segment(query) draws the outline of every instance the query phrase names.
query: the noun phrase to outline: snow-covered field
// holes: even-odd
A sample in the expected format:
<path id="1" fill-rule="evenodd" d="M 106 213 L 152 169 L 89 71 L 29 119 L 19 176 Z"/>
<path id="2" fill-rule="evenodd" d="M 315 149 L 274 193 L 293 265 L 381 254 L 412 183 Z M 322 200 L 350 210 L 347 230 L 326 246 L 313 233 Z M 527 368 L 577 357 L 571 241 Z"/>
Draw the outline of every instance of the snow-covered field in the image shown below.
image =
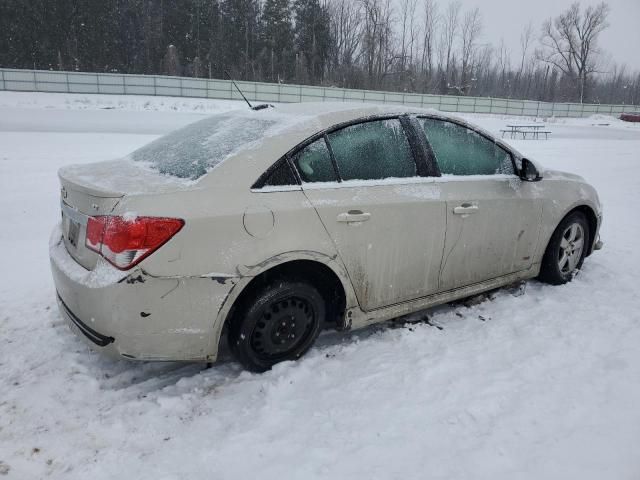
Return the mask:
<path id="1" fill-rule="evenodd" d="M 281 364 L 265 375 L 248 374 L 227 358 L 207 371 L 200 365 L 130 363 L 110 360 L 88 350 L 66 327 L 56 309 L 47 256 L 48 233 L 59 218 L 57 170 L 63 164 L 94 161 L 121 156 L 161 134 L 207 114 L 244 105 L 230 102 L 143 97 L 112 97 L 0 92 L 0 252 L 0 478 L 129 479 L 314 479 L 640 479 L 640 225 L 640 128 L 607 117 L 547 122 L 553 132 L 550 141 L 512 141 L 518 148 L 547 166 L 579 173 L 595 185 L 605 206 L 604 249 L 588 259 L 576 280 L 559 288 L 528 281 L 524 296 L 505 289 L 478 306 L 444 306 L 430 312 L 432 325 L 392 323 L 346 334 L 327 333 L 301 362 Z M 514 117 L 469 117 L 496 132 Z"/>

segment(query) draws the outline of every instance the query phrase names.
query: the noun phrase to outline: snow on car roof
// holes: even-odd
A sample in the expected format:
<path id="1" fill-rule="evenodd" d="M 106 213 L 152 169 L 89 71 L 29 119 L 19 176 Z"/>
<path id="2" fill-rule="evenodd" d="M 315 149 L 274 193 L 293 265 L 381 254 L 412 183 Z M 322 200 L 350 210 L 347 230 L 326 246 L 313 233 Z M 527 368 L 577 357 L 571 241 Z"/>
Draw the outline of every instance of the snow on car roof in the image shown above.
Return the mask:
<path id="1" fill-rule="evenodd" d="M 297 115 L 304 113 L 307 116 L 315 118 L 324 124 L 323 128 L 327 128 L 344 118 L 349 117 L 350 121 L 358 118 L 377 115 L 387 115 L 413 113 L 427 113 L 449 118 L 450 116 L 439 111 L 432 109 L 413 107 L 402 105 L 377 104 L 350 102 L 319 102 L 317 103 L 306 103 L 284 104 L 276 107 L 278 111 L 284 114 Z"/>

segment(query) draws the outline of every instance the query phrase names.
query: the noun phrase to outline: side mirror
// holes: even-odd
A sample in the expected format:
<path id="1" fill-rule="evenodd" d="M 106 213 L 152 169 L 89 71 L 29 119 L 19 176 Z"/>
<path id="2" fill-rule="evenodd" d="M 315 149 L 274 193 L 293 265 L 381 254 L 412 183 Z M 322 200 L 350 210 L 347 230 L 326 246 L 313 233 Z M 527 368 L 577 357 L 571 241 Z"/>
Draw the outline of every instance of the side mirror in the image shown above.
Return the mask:
<path id="1" fill-rule="evenodd" d="M 539 172 L 535 165 L 530 160 L 526 158 L 522 158 L 520 174 L 520 178 L 524 181 L 532 182 L 541 181 L 542 177 Z"/>

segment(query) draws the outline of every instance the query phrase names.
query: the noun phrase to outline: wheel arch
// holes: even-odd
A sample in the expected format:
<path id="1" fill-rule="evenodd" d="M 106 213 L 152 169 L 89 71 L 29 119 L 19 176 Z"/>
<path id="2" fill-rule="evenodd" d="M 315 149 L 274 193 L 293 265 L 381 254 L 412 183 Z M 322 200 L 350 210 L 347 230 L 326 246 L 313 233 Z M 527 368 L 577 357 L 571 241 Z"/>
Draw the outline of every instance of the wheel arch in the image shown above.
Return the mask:
<path id="1" fill-rule="evenodd" d="M 266 283 L 277 277 L 294 275 L 298 278 L 307 280 L 319 289 L 327 301 L 327 305 L 330 310 L 329 314 L 335 322 L 336 329 L 348 329 L 351 323 L 350 318 L 344 313 L 358 304 L 354 291 L 345 269 L 336 258 L 314 252 L 292 252 L 279 255 L 250 268 L 248 272 L 238 280 L 227 296 L 215 319 L 214 330 L 213 346 L 219 348 L 224 329 L 233 318 L 235 312 L 240 304 L 250 298 L 251 294 Z"/>
<path id="2" fill-rule="evenodd" d="M 575 212 L 580 212 L 585 215 L 589 228 L 589 239 L 587 247 L 587 251 L 585 256 L 589 256 L 592 253 L 595 239 L 595 234 L 598 228 L 598 218 L 593 208 L 589 204 L 581 203 L 572 206 L 561 215 L 553 227 L 547 231 L 546 239 L 542 245 L 543 247 L 541 253 L 541 257 L 546 252 L 554 233 L 562 222 L 570 215 Z"/>
<path id="3" fill-rule="evenodd" d="M 580 212 L 584 214 L 587 220 L 589 228 L 589 240 L 587 246 L 587 251 L 585 257 L 590 255 L 593 251 L 594 242 L 596 233 L 598 229 L 598 218 L 593 208 L 586 204 L 582 204 L 574 207 L 564 215 L 558 224 L 559 225 L 566 217 L 575 212 Z"/>

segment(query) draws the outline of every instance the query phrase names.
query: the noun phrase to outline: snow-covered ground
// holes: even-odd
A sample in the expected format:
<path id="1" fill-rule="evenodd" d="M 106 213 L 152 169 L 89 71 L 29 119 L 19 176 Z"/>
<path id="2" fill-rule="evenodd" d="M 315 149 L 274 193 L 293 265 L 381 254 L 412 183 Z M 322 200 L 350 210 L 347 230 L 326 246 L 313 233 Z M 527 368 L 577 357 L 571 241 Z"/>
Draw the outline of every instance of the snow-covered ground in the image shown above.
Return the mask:
<path id="1" fill-rule="evenodd" d="M 640 479 L 640 250 L 637 245 L 640 234 L 640 128 L 607 117 L 547 122 L 553 132 L 550 140 L 513 141 L 517 148 L 550 167 L 578 172 L 595 185 L 605 206 L 604 249 L 588 259 L 576 280 L 559 288 L 528 281 L 524 296 L 505 289 L 478 306 L 442 306 L 429 312 L 434 325 L 391 323 L 348 334 L 327 333 L 301 362 L 281 364 L 265 375 L 248 374 L 227 358 L 207 371 L 200 365 L 131 363 L 111 360 L 89 351 L 66 327 L 56 309 L 47 256 L 48 233 L 59 218 L 57 170 L 63 164 L 94 161 L 121 156 L 165 132 L 209 113 L 243 107 L 241 103 L 145 97 L 121 97 L 0 92 L 0 249 L 2 253 L 0 285 L 0 478 L 138 479 L 313 478 L 348 479 Z M 514 117 L 468 116 L 485 127 L 496 132 Z"/>

